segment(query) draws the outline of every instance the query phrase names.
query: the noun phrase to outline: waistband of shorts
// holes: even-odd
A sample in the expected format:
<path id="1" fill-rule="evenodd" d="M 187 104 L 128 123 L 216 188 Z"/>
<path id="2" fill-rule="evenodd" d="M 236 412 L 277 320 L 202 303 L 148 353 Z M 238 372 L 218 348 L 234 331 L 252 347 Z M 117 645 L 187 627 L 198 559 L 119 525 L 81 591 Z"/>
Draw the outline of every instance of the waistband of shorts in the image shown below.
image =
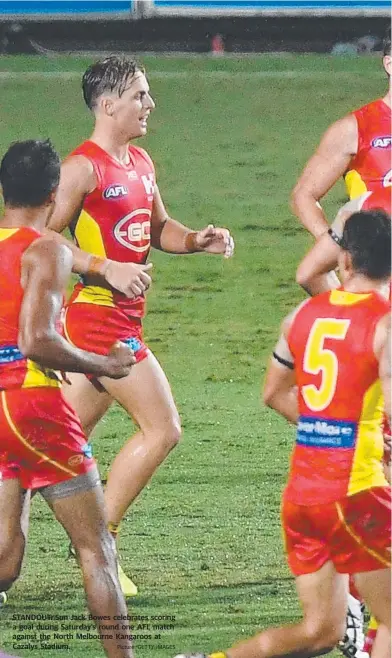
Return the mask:
<path id="1" fill-rule="evenodd" d="M 25 356 L 21 353 L 17 345 L 0 345 L 0 365 L 11 363 L 17 361 L 24 360 Z"/>

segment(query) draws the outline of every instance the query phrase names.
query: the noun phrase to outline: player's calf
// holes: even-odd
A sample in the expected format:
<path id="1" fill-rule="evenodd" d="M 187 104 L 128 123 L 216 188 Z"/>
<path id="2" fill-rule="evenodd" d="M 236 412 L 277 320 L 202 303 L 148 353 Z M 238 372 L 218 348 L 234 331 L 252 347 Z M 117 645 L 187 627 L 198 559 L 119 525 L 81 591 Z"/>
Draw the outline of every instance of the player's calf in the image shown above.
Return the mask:
<path id="1" fill-rule="evenodd" d="M 9 590 L 13 584 L 19 577 L 22 565 L 25 545 L 25 539 L 23 533 L 21 532 L 11 538 L 12 537 L 4 537 L 0 542 L 0 592 L 5 592 Z"/>

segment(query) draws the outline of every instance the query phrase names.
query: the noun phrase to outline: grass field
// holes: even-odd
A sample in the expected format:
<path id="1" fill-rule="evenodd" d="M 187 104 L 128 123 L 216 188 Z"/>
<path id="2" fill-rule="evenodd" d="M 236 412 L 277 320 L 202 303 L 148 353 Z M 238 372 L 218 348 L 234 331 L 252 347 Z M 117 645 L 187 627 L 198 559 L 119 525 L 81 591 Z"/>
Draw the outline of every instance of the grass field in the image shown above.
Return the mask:
<path id="1" fill-rule="evenodd" d="M 236 256 L 229 262 L 206 256 L 175 257 L 159 253 L 152 253 L 154 286 L 149 295 L 149 312 L 145 323 L 147 340 L 168 374 L 183 420 L 184 438 L 126 517 L 121 536 L 122 563 L 139 584 L 140 596 L 131 604 L 130 613 L 143 616 L 163 615 L 173 617 L 159 639 L 135 641 L 136 658 L 168 658 L 180 650 L 224 648 L 261 627 L 298 618 L 299 612 L 292 579 L 285 563 L 280 534 L 279 504 L 294 433 L 282 419 L 260 406 L 259 393 L 266 363 L 284 314 L 304 296 L 294 281 L 296 265 L 310 242 L 288 208 L 289 191 L 327 124 L 350 110 L 383 93 L 385 85 L 378 59 L 335 59 L 319 56 L 267 56 L 238 59 L 144 58 L 157 108 L 150 121 L 150 133 L 143 143 L 155 160 L 161 191 L 172 216 L 197 229 L 211 222 L 230 227 L 236 241 Z M 70 58 L 2 58 L 0 62 L 1 119 L 0 145 L 2 153 L 11 140 L 49 135 L 63 156 L 89 134 L 92 122 L 81 101 L 80 74 L 89 60 Z M 86 613 L 80 575 L 74 563 L 67 561 L 67 540 L 41 501 L 34 500 L 29 545 L 22 577 L 10 594 L 9 605 L 0 613 L 1 645 L 12 653 L 13 635 L 21 631 L 17 614 L 69 615 Z M 131 422 L 115 407 L 102 422 L 93 441 L 103 476 L 112 458 L 132 431 Z M 68 654 L 75 658 L 96 658 L 103 653 L 96 641 L 74 639 L 69 641 L 70 650 L 13 650 L 24 658 L 51 658 Z M 338 185 L 325 204 L 331 217 L 344 198 L 343 185 Z"/>

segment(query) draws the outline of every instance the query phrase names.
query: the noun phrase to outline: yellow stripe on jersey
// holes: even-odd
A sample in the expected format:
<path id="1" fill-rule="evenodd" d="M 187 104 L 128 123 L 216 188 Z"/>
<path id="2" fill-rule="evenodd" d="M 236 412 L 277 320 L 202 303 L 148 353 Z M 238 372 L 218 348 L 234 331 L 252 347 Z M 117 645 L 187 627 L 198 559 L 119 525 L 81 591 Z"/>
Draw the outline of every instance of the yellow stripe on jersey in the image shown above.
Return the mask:
<path id="1" fill-rule="evenodd" d="M 357 170 L 351 170 L 346 173 L 345 178 L 346 189 L 350 200 L 354 199 L 360 196 L 368 191 L 367 187 L 361 176 Z"/>
<path id="2" fill-rule="evenodd" d="M 54 370 L 43 368 L 30 359 L 27 359 L 26 365 L 27 371 L 21 388 L 49 387 L 54 388 L 61 388 L 61 377 L 57 375 Z"/>
<path id="3" fill-rule="evenodd" d="M 349 292 L 342 290 L 332 290 L 330 294 L 330 298 L 329 300 L 332 305 L 343 306 L 351 306 L 363 301 L 371 296 L 371 293 L 360 294 Z"/>
<path id="4" fill-rule="evenodd" d="M 370 387 L 364 396 L 361 414 L 358 426 L 356 444 L 347 494 L 349 496 L 372 487 L 387 486 L 387 481 L 384 474 L 382 465 L 383 447 L 382 421 L 384 404 L 380 379 L 378 379 Z"/>
<path id="5" fill-rule="evenodd" d="M 7 239 L 13 235 L 21 229 L 17 228 L 13 229 L 5 228 L 0 228 L 0 241 L 3 241 Z"/>
<path id="6" fill-rule="evenodd" d="M 15 425 L 13 421 L 7 404 L 6 395 L 6 391 L 1 391 L 1 404 L 8 424 L 10 428 L 14 434 L 25 447 L 42 460 L 51 464 L 59 470 L 64 472 L 73 477 L 75 477 L 79 474 L 56 461 L 51 459 L 48 455 L 40 451 L 35 448 L 24 438 Z"/>
<path id="7" fill-rule="evenodd" d="M 113 294 L 110 290 L 96 286 L 84 286 L 81 290 L 77 296 L 72 303 L 84 303 L 110 307 L 114 307 Z"/>
<path id="8" fill-rule="evenodd" d="M 98 224 L 91 215 L 84 210 L 82 210 L 77 221 L 75 229 L 75 237 L 80 248 L 81 249 L 89 253 L 106 259 L 106 252 L 100 228 Z"/>
<path id="9" fill-rule="evenodd" d="M 367 546 L 364 542 L 362 538 L 354 531 L 350 524 L 346 520 L 340 503 L 335 502 L 335 507 L 337 511 L 339 519 L 341 523 L 347 532 L 361 548 L 386 567 L 392 566 L 390 560 L 385 559 L 381 554 Z"/>

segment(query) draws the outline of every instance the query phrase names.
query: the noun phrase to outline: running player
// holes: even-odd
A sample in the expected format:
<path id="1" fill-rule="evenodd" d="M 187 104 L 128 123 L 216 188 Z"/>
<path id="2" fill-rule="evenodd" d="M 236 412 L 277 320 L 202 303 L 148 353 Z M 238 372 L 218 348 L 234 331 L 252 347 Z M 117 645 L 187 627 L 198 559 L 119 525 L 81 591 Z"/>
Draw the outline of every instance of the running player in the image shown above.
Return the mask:
<path id="1" fill-rule="evenodd" d="M 360 210 L 381 209 L 391 215 L 392 189 L 382 187 L 372 192 L 366 192 L 345 204 L 340 210 L 330 229 L 319 238 L 303 259 L 296 274 L 300 278 L 302 287 L 311 295 L 316 295 L 340 286 L 339 282 L 336 276 L 332 278 L 329 273 L 337 267 L 340 249 L 339 245 L 343 230 L 344 223 L 351 214 Z"/>
<path id="2" fill-rule="evenodd" d="M 82 569 L 88 605 L 91 614 L 99 618 L 98 627 L 106 653 L 111 658 L 133 658 L 130 642 L 116 640 L 116 635 L 105 630 L 105 624 L 116 623 L 116 617 L 126 619 L 127 611 L 118 580 L 113 540 L 105 527 L 103 494 L 97 469 L 78 418 L 61 393 L 61 383 L 55 370 L 90 372 L 97 376 L 126 377 L 135 361 L 132 352 L 123 345 L 115 346 L 107 357 L 72 347 L 57 331 L 64 292 L 72 269 L 72 254 L 67 247 L 41 235 L 53 210 L 60 173 L 60 159 L 49 142 L 31 140 L 13 144 L 3 158 L 0 168 L 0 178 L 6 210 L 0 221 L 0 478 L 0 589 L 7 590 L 18 577 L 25 548 L 25 539 L 21 524 L 24 491 L 39 491 L 70 537 L 76 549 Z"/>
<path id="3" fill-rule="evenodd" d="M 388 92 L 383 98 L 372 102 L 332 124 L 324 135 L 316 151 L 307 164 L 292 193 L 292 207 L 294 212 L 308 231 L 317 239 L 328 230 L 329 226 L 319 202 L 329 190 L 344 175 L 350 199 L 379 188 L 392 186 L 391 154 L 392 146 L 391 123 L 391 40 L 390 35 L 384 40 L 383 65 L 389 80 Z"/>
<path id="4" fill-rule="evenodd" d="M 383 356 L 389 324 L 388 303 L 379 293 L 391 273 L 391 221 L 383 211 L 354 213 L 345 224 L 339 265 L 344 287 L 307 300 L 286 318 L 268 370 L 264 393 L 264 401 L 297 427 L 297 439 L 292 458 L 289 479 L 283 498 L 282 517 L 288 563 L 294 575 L 304 616 L 300 622 L 285 627 L 269 629 L 235 646 L 224 653 L 213 653 L 210 658 L 263 658 L 318 655 L 328 652 L 344 636 L 348 589 L 348 574 L 354 574 L 357 587 L 384 630 L 384 641 L 374 645 L 373 658 L 390 658 L 391 598 L 390 579 L 391 493 L 381 466 L 383 401 L 380 377 L 384 376 Z"/>
<path id="5" fill-rule="evenodd" d="M 145 264 L 151 246 L 169 253 L 187 254 L 201 251 L 229 256 L 233 253 L 233 241 L 228 230 L 210 226 L 196 233 L 169 217 L 156 184 L 154 166 L 148 153 L 128 142 L 146 134 L 149 115 L 155 107 L 144 72 L 135 62 L 127 58 L 111 56 L 90 66 L 83 76 L 83 91 L 85 102 L 94 114 L 95 124 L 92 136 L 72 153 L 63 164 L 58 199 L 49 227 L 60 232 L 69 226 L 80 248 L 98 257 L 139 264 Z M 145 308 L 143 288 L 133 301 L 103 285 L 98 286 L 90 275 L 77 285 L 65 315 L 65 333 L 71 343 L 86 350 L 92 346 L 101 354 L 106 354 L 114 340 L 124 340 L 134 348 L 137 362 L 129 376 L 120 382 L 107 378 L 93 379 L 78 375 L 70 375 L 71 386 L 65 386 L 64 394 L 80 416 L 85 431 L 88 435 L 115 399 L 136 422 L 140 429 L 125 445 L 115 459 L 110 470 L 105 495 L 110 530 L 115 536 L 127 509 L 180 438 L 180 420 L 167 379 L 158 361 L 143 342 L 142 324 Z M 119 571 L 125 595 L 136 594 L 136 587 Z"/>

